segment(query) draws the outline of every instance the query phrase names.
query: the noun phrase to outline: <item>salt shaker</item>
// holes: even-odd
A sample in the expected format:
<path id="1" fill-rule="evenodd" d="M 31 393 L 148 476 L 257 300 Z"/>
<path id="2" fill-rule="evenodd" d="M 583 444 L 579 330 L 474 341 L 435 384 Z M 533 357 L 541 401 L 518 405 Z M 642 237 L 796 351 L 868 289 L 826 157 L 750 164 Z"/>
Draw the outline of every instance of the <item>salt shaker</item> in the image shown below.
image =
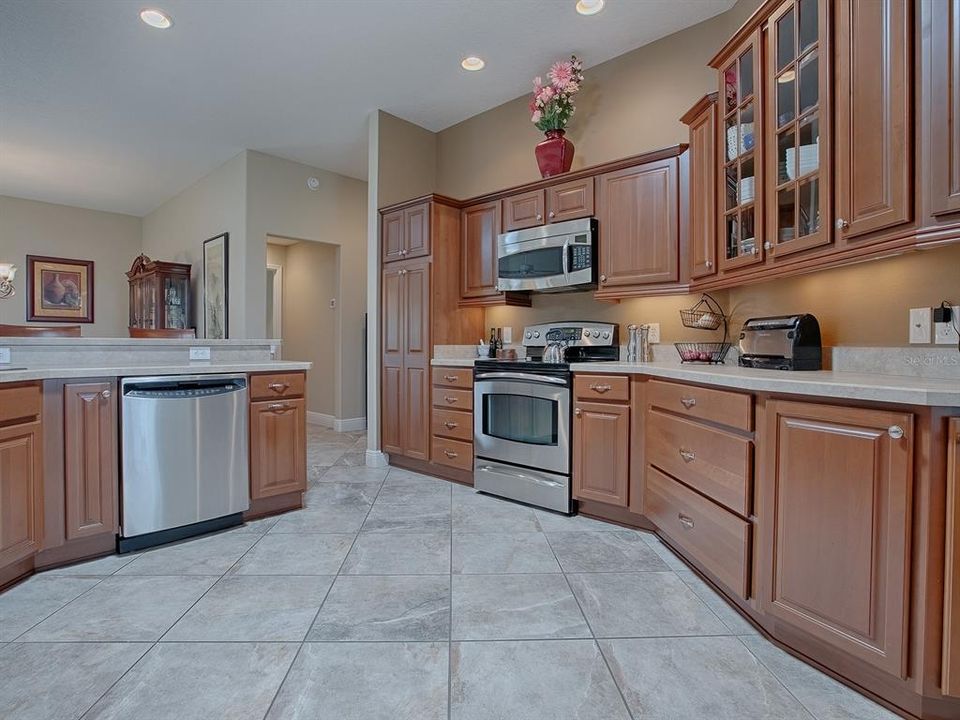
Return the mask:
<path id="1" fill-rule="evenodd" d="M 636 363 L 638 360 L 638 354 L 639 338 L 638 327 L 635 323 L 628 326 L 628 342 L 626 354 L 626 361 L 630 363 Z"/>
<path id="2" fill-rule="evenodd" d="M 653 362 L 653 355 L 652 346 L 649 339 L 649 333 L 650 329 L 649 325 L 641 325 L 639 328 L 639 346 L 638 353 L 640 362 Z"/>

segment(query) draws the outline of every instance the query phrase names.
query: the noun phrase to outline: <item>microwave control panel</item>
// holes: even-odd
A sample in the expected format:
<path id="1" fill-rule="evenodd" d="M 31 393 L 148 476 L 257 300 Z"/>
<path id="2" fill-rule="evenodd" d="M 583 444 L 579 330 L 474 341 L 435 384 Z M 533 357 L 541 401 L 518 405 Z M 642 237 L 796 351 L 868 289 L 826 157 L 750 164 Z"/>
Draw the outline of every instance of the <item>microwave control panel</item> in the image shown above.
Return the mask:
<path id="1" fill-rule="evenodd" d="M 592 246 L 588 243 L 586 244 L 571 244 L 569 248 L 570 256 L 569 268 L 570 272 L 592 268 Z M 575 242 L 579 242 L 581 237 L 586 243 L 586 236 L 577 236 Z"/>

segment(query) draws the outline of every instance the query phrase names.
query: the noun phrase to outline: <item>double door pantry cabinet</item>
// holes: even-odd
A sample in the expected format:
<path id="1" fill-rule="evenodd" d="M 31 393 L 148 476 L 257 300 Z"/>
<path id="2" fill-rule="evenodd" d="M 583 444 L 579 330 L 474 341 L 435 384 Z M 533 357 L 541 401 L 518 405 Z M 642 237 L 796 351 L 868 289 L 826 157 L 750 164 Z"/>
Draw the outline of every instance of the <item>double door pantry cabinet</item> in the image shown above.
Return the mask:
<path id="1" fill-rule="evenodd" d="M 960 716 L 960 419 L 943 409 L 790 398 L 669 382 L 645 376 L 575 374 L 573 491 L 582 513 L 639 527 L 651 527 L 757 625 L 784 645 L 911 716 L 941 720 Z"/>
<path id="2" fill-rule="evenodd" d="M 0 383 L 0 588 L 36 570 L 110 553 L 115 550 L 120 521 L 119 468 L 118 382 L 116 377 Z M 301 506 L 306 483 L 304 372 L 276 374 L 249 375 L 250 403 L 250 510 L 244 516 L 251 518 Z"/>

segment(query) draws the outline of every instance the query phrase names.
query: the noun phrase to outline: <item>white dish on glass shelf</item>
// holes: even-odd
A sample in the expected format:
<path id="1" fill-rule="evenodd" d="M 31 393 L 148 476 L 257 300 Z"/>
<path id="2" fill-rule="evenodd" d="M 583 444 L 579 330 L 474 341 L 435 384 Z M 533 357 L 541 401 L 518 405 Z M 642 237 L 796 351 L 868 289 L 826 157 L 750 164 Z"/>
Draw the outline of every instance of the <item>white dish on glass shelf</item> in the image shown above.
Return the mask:
<path id="1" fill-rule="evenodd" d="M 738 157 L 747 151 L 752 150 L 755 144 L 754 137 L 754 123 L 744 123 L 729 127 L 726 132 L 728 160 L 732 160 Z"/>
<path id="2" fill-rule="evenodd" d="M 786 173 L 789 180 L 793 180 L 819 168 L 819 143 L 813 143 L 815 144 L 799 146 L 799 167 L 795 175 L 797 148 L 787 148 L 785 152 L 786 164 Z"/>

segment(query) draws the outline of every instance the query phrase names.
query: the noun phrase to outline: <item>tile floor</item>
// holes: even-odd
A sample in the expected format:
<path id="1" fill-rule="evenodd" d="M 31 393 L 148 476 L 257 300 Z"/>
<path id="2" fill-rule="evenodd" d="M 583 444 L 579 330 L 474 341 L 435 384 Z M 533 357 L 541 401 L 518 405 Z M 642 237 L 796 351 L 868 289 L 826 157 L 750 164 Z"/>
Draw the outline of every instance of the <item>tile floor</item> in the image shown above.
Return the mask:
<path id="1" fill-rule="evenodd" d="M 0 716 L 6 720 L 214 720 L 497 720 L 732 719 L 879 720 L 895 716 L 768 644 L 653 536 L 582 518 L 565 518 L 479 495 L 468 489 L 404 471 L 362 467 L 363 438 L 311 426 L 309 433 L 310 486 L 304 510 L 136 556 L 111 557 L 38 575 L 0 596 Z"/>

